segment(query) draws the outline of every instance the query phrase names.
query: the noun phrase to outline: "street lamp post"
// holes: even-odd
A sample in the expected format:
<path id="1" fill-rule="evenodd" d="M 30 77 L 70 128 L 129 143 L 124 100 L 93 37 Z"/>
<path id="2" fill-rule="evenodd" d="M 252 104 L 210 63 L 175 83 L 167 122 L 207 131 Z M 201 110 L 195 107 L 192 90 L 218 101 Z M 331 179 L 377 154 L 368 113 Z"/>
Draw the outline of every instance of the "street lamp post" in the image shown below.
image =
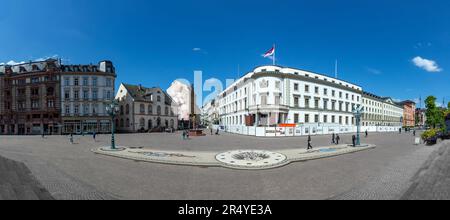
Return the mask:
<path id="1" fill-rule="evenodd" d="M 360 134 L 361 124 L 360 126 L 361 121 L 361 117 L 364 112 L 363 108 L 362 106 L 358 106 L 354 108 L 353 111 L 354 117 L 355 115 L 357 129 L 356 146 L 360 146 L 361 145 L 360 138 Z"/>
<path id="2" fill-rule="evenodd" d="M 115 139 L 115 118 L 119 111 L 119 106 L 116 100 L 114 100 L 109 103 L 106 104 L 106 111 L 109 116 L 110 116 L 112 121 L 110 122 L 112 123 L 111 128 L 112 126 L 111 135 L 111 150 L 116 150 Z"/>

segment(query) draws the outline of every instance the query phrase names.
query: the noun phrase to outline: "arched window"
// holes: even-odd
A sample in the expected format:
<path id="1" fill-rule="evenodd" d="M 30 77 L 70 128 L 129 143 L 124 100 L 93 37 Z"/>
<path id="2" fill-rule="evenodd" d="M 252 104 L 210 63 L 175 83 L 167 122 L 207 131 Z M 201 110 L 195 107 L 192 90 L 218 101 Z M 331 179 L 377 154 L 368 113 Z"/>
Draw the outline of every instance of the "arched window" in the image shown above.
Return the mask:
<path id="1" fill-rule="evenodd" d="M 120 109 L 120 115 L 124 115 L 124 108 L 121 104 Z M 123 126 L 122 125 L 122 127 L 123 127 Z"/>
<path id="2" fill-rule="evenodd" d="M 168 107 L 165 107 L 165 115 L 169 115 L 169 111 Z"/>
<path id="3" fill-rule="evenodd" d="M 128 103 L 126 106 L 126 114 L 128 115 L 130 112 L 130 107 Z M 128 126 L 127 125 L 127 127 L 128 127 Z"/>
<path id="4" fill-rule="evenodd" d="M 154 106 L 150 105 L 148 107 L 148 114 L 151 115 L 153 114 L 153 107 Z"/>
<path id="5" fill-rule="evenodd" d="M 130 127 L 130 121 L 127 117 L 126 122 L 126 127 Z"/>
<path id="6" fill-rule="evenodd" d="M 157 106 L 157 115 L 161 115 L 161 106 Z"/>
<path id="7" fill-rule="evenodd" d="M 145 114 L 145 105 L 144 104 L 140 104 L 140 112 L 141 114 Z"/>
<path id="8" fill-rule="evenodd" d="M 120 121 L 120 127 L 122 127 L 123 129 L 124 125 L 124 120 L 122 118 Z"/>

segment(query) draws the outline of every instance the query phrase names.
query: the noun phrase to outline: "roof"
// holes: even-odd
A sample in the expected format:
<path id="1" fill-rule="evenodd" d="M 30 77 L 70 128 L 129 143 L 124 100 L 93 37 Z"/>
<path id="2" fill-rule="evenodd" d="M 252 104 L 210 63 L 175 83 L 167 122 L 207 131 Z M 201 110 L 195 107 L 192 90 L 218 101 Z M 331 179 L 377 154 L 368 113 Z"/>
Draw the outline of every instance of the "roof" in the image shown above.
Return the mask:
<path id="1" fill-rule="evenodd" d="M 136 85 L 126 84 L 122 83 L 122 84 L 127 90 L 130 95 L 135 101 L 146 102 L 154 102 L 154 100 L 152 100 L 152 94 L 161 94 L 165 96 L 165 100 L 166 104 L 171 104 L 174 102 L 172 98 L 165 91 L 160 88 L 157 87 L 147 88 L 140 85 Z"/>

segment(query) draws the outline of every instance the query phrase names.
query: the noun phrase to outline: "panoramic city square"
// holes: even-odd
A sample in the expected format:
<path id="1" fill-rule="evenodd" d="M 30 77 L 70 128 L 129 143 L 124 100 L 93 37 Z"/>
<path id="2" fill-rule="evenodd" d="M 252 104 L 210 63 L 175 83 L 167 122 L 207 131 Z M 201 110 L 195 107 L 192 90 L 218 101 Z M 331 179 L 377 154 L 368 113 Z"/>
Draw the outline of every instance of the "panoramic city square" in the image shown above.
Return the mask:
<path id="1" fill-rule="evenodd" d="M 76 135 L 72 145 L 67 136 L 47 136 L 43 138 L 39 136 L 1 136 L 0 156 L 25 164 L 30 170 L 35 179 L 48 191 L 43 198 L 66 199 L 162 199 L 188 200 L 215 199 L 235 200 L 246 199 L 254 200 L 285 199 L 403 199 L 448 199 L 447 185 L 449 181 L 436 179 L 439 175 L 446 175 L 449 169 L 441 164 L 448 162 L 450 142 L 444 142 L 434 146 L 416 145 L 413 133 L 401 133 L 369 133 L 368 137 L 362 137 L 362 142 L 375 144 L 375 148 L 337 156 L 291 163 L 277 168 L 261 170 L 241 170 L 217 167 L 165 164 L 118 158 L 94 153 L 91 150 L 103 146 L 110 146 L 111 135 L 98 135 L 95 142 L 92 135 Z M 163 133 L 161 134 L 121 134 L 116 136 L 117 146 L 149 149 L 153 151 L 196 153 L 215 152 L 219 153 L 234 150 L 247 149 L 277 151 L 291 149 L 307 149 L 307 137 L 277 138 L 256 138 L 224 133 L 191 138 L 184 141 L 181 133 Z M 331 145 L 331 136 L 312 136 L 312 144 L 315 148 Z M 342 135 L 342 143 L 351 144 L 351 135 Z M 40 198 L 29 191 L 22 194 L 23 198 Z M 421 182 L 423 176 L 427 176 L 428 185 L 425 190 Z M 22 184 L 22 178 L 17 178 L 17 188 Z M 5 163 L 0 163 L 0 170 L 5 169 Z"/>

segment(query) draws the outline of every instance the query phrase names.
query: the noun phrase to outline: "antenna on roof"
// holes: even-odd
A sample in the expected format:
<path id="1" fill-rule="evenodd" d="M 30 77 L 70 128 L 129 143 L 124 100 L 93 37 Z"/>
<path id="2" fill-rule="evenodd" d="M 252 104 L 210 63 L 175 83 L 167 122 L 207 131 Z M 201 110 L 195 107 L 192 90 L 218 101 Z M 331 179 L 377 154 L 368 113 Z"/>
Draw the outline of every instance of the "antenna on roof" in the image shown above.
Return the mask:
<path id="1" fill-rule="evenodd" d="M 335 78 L 338 79 L 338 61 L 336 58 L 335 65 Z"/>
<path id="2" fill-rule="evenodd" d="M 237 71 L 237 77 L 238 75 L 237 79 L 241 78 L 240 77 L 240 64 L 238 64 Z"/>

